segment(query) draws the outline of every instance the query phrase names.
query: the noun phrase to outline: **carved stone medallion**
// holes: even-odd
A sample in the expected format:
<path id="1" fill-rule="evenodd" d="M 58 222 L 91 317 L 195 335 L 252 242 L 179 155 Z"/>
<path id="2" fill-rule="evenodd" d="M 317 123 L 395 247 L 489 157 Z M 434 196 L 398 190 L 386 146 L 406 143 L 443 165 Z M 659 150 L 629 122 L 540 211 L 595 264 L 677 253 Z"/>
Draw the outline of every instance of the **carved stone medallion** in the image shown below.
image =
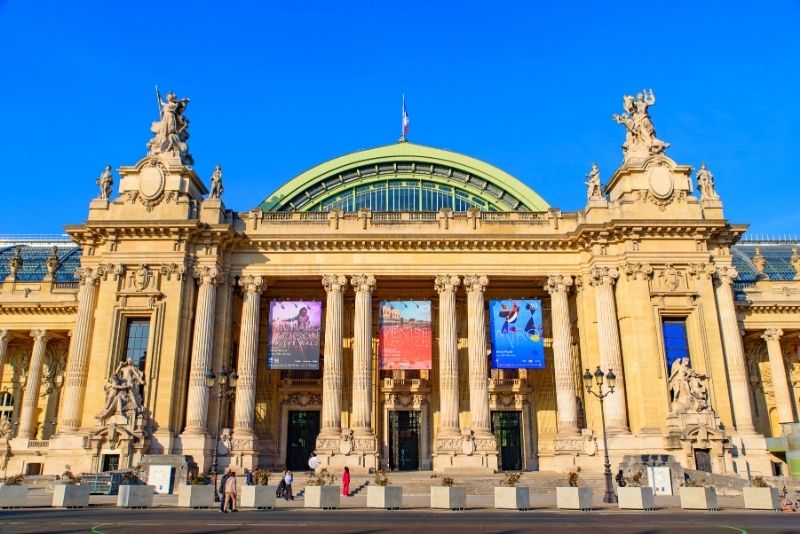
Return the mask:
<path id="1" fill-rule="evenodd" d="M 651 194 L 657 198 L 662 199 L 667 199 L 673 194 L 674 186 L 671 173 L 668 167 L 664 166 L 654 166 L 649 171 L 649 182 Z"/>
<path id="2" fill-rule="evenodd" d="M 148 200 L 155 200 L 163 193 L 165 184 L 165 178 L 162 169 L 156 165 L 143 167 L 139 176 L 139 192 L 141 196 Z"/>

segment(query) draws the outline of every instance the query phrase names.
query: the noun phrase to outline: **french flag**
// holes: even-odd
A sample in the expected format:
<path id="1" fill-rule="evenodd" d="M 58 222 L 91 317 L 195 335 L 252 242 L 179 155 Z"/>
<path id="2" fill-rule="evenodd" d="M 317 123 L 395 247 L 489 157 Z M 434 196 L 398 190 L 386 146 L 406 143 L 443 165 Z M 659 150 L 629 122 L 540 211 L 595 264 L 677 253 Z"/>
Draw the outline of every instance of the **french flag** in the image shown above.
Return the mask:
<path id="1" fill-rule="evenodd" d="M 409 131 L 409 117 L 406 106 L 404 96 L 403 94 L 402 118 L 402 129 L 404 137 L 408 135 Z"/>

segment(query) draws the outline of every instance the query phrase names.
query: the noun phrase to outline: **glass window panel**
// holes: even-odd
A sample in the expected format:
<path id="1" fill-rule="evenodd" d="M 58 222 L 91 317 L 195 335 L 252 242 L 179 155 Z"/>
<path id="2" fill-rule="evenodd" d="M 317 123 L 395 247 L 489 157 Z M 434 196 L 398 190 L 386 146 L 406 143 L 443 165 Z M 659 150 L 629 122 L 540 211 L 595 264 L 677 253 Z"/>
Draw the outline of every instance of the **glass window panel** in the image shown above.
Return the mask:
<path id="1" fill-rule="evenodd" d="M 667 370 L 671 369 L 673 362 L 680 358 L 690 358 L 685 319 L 671 320 L 663 320 L 662 327 L 665 347 Z"/>
<path id="2" fill-rule="evenodd" d="M 145 370 L 150 324 L 150 319 L 129 319 L 127 325 L 125 348 L 125 359 L 131 359 L 136 367 L 143 372 Z"/>

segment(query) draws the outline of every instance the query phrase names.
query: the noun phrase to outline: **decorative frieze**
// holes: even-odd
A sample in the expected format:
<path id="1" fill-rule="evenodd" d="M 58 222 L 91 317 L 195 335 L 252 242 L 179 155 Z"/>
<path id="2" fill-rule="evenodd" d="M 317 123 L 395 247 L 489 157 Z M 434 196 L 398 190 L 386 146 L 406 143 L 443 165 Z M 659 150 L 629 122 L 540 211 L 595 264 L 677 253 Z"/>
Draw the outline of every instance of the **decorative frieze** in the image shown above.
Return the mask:
<path id="1" fill-rule="evenodd" d="M 647 281 L 652 277 L 654 270 L 651 265 L 644 263 L 629 262 L 625 266 L 625 273 L 628 280 L 634 280 Z"/>

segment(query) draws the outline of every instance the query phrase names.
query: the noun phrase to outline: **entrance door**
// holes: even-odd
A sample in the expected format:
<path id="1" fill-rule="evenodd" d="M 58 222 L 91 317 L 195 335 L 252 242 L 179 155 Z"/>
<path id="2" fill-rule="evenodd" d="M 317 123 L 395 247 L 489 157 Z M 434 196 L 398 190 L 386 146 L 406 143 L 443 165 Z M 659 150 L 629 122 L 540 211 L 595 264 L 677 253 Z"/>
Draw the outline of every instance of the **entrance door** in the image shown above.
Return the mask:
<path id="1" fill-rule="evenodd" d="M 696 468 L 698 471 L 702 471 L 710 473 L 712 472 L 711 458 L 709 449 L 695 449 L 694 452 Z"/>
<path id="2" fill-rule="evenodd" d="M 389 414 L 389 470 L 419 470 L 419 445 L 420 411 L 401 411 L 391 410 Z"/>
<path id="3" fill-rule="evenodd" d="M 320 430 L 320 411 L 288 411 L 288 422 L 286 463 L 286 467 L 291 470 L 303 471 L 308 470 L 308 460 L 315 447 L 317 436 Z"/>
<path id="4" fill-rule="evenodd" d="M 500 453 L 500 470 L 522 470 L 522 454 L 520 420 L 520 412 L 516 411 L 496 411 L 492 413 L 492 430 L 496 437 Z"/>

